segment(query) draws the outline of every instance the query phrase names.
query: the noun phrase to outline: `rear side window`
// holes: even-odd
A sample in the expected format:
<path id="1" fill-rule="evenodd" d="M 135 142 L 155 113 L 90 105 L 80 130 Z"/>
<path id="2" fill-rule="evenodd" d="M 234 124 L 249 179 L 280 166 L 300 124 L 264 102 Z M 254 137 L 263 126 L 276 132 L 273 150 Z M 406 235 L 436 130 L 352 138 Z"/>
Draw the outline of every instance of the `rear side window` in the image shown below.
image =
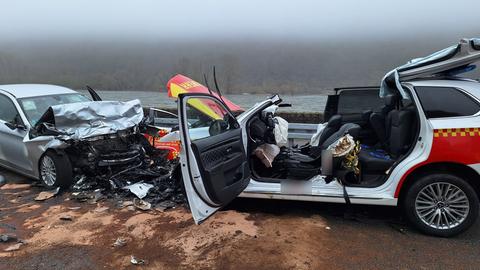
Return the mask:
<path id="1" fill-rule="evenodd" d="M 18 112 L 12 101 L 7 97 L 3 95 L 0 94 L 0 120 L 4 120 L 3 121 L 12 123 L 18 113 Z"/>
<path id="2" fill-rule="evenodd" d="M 344 90 L 339 93 L 338 107 L 337 112 L 339 114 L 356 114 L 361 113 L 366 110 L 371 110 L 375 112 L 379 112 L 382 106 L 383 106 L 384 102 L 379 96 L 378 88 L 374 90 Z"/>
<path id="3" fill-rule="evenodd" d="M 480 107 L 478 103 L 469 96 L 456 88 L 444 87 L 416 87 L 415 89 L 419 98 L 424 111 L 427 118 L 455 117 L 462 116 L 470 116 L 475 114 L 480 111 Z"/>

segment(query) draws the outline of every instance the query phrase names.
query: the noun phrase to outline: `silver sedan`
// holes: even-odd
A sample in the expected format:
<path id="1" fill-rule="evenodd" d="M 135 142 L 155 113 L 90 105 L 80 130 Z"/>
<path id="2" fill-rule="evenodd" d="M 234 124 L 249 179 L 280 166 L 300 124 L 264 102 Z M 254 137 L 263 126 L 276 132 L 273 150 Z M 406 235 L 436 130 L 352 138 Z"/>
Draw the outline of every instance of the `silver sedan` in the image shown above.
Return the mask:
<path id="1" fill-rule="evenodd" d="M 13 170 L 19 173 L 33 178 L 42 180 L 46 186 L 55 186 L 56 174 L 55 161 L 50 157 L 44 154 L 46 150 L 45 145 L 53 138 L 50 136 L 41 136 L 35 137 L 30 134 L 32 128 L 49 107 L 56 105 L 89 101 L 91 100 L 83 95 L 71 89 L 59 86 L 36 84 L 19 84 L 15 85 L 0 85 L 0 166 Z"/>

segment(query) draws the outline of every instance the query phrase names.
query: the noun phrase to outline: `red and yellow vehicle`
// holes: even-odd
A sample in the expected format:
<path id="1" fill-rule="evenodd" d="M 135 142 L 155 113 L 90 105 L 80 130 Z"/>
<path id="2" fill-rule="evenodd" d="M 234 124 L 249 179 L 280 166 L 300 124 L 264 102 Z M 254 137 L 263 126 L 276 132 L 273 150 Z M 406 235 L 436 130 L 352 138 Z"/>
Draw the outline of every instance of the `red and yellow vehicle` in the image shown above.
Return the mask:
<path id="1" fill-rule="evenodd" d="M 167 84 L 168 96 L 175 99 L 181 94 L 195 93 L 200 94 L 210 94 L 216 98 L 220 98 L 219 94 L 213 92 L 203 85 L 185 76 L 178 74 L 170 79 Z M 173 136 L 164 137 L 168 134 L 177 129 L 174 127 L 163 127 L 161 125 L 156 127 L 160 130 L 153 134 L 145 133 L 144 135 L 153 146 L 159 149 L 169 150 L 168 159 L 172 160 L 177 158 L 180 150 L 180 141 L 178 135 L 174 133 Z M 214 102 L 207 100 L 192 100 L 190 105 L 208 117 L 215 119 L 221 119 L 220 115 L 223 115 L 223 109 Z M 230 110 L 236 112 L 241 112 L 243 109 L 225 97 L 220 97 Z M 169 116 L 176 121 L 177 116 L 171 112 L 154 109 L 158 113 Z"/>

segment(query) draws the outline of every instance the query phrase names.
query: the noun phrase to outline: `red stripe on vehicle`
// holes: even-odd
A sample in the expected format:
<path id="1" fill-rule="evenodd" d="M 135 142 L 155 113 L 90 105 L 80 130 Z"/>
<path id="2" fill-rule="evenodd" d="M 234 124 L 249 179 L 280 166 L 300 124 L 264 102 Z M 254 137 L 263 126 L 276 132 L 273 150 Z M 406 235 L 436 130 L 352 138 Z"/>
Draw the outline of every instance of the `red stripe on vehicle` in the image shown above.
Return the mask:
<path id="1" fill-rule="evenodd" d="M 429 163 L 448 162 L 463 164 L 467 165 L 470 164 L 480 163 L 480 128 L 457 128 L 453 129 L 438 129 L 434 130 L 434 134 L 432 142 L 432 146 L 428 159 L 410 168 L 401 178 L 395 192 L 394 197 L 398 198 L 402 186 L 408 175 L 418 168 Z"/>

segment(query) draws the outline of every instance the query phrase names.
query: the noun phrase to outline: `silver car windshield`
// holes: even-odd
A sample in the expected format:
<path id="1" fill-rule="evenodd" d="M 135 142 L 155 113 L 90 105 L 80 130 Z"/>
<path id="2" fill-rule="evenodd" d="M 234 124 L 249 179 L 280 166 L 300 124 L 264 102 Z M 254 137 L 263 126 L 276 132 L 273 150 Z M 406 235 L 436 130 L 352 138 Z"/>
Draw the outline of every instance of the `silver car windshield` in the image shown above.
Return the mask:
<path id="1" fill-rule="evenodd" d="M 50 106 L 65 104 L 92 101 L 85 96 L 81 94 L 63 94 L 59 95 L 54 95 L 23 98 L 17 100 L 25 113 L 28 120 L 33 127 L 44 113 L 45 113 Z"/>

